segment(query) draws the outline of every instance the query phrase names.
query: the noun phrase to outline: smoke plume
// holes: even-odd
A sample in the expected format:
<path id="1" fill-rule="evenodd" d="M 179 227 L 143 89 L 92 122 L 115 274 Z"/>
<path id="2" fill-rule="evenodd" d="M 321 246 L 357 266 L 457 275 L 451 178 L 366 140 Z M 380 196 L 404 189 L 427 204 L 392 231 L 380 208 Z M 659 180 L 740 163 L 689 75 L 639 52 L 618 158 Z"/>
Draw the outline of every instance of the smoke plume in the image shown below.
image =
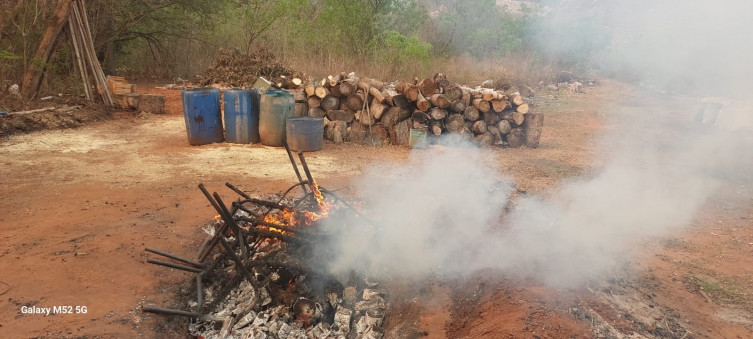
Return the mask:
<path id="1" fill-rule="evenodd" d="M 718 188 L 731 180 L 751 180 L 738 169 L 751 160 L 750 131 L 737 132 L 689 124 L 694 105 L 685 98 L 666 97 L 657 89 L 638 90 L 635 96 L 599 104 L 608 128 L 598 137 L 602 167 L 581 177 L 568 179 L 550 191 L 518 197 L 511 211 L 506 212 L 511 191 L 510 180 L 488 161 L 494 153 L 461 143 L 445 148 L 412 151 L 408 163 L 371 166 L 354 184 L 371 215 L 377 216 L 373 225 L 356 221 L 340 222 L 339 237 L 332 246 L 337 250 L 330 265 L 333 272 L 344 274 L 354 269 L 378 276 L 420 277 L 429 274 L 454 277 L 467 276 L 487 267 L 517 277 L 532 277 L 558 287 L 576 286 L 589 280 L 602 278 L 622 263 L 633 247 L 649 239 L 679 231 L 688 224 Z M 710 91 L 748 93 L 751 86 L 741 79 L 753 77 L 753 44 L 749 43 L 753 22 L 742 17 L 753 11 L 753 4 L 745 1 L 665 1 L 612 2 L 588 1 L 605 9 L 598 14 L 613 35 L 612 45 L 602 57 L 607 71 L 627 67 L 642 81 L 651 81 L 661 87 L 682 81 L 684 89 L 703 90 L 698 84 L 710 84 Z M 750 111 L 739 110 L 735 113 L 750 122 Z M 624 103 L 650 97 L 639 107 Z M 586 2 L 564 1 L 564 5 Z"/>

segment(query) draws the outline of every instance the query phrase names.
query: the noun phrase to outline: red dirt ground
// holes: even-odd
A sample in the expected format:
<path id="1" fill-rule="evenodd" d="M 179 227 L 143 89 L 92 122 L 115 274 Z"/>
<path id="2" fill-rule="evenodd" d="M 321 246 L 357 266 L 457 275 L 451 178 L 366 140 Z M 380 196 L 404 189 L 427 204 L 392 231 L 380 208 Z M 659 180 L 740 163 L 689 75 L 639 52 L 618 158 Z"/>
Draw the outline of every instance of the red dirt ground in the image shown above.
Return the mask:
<path id="1" fill-rule="evenodd" d="M 140 90 L 167 96 L 167 115 L 115 113 L 112 120 L 92 123 L 76 129 L 41 131 L 10 136 L 0 141 L 0 285 L 0 338 L 48 337 L 59 338 L 185 337 L 183 320 L 140 313 L 140 306 L 151 303 L 169 307 L 176 305 L 175 295 L 186 275 L 147 264 L 143 249 L 148 246 L 188 255 L 195 252 L 203 236 L 200 230 L 215 214 L 196 187 L 200 182 L 223 195 L 232 194 L 223 185 L 229 181 L 252 193 L 278 193 L 295 180 L 283 152 L 278 149 L 256 145 L 215 144 L 197 147 L 187 146 L 178 91 L 141 85 Z M 606 337 L 753 338 L 753 226 L 753 193 L 748 182 L 727 182 L 714 199 L 706 205 L 686 231 L 648 242 L 637 249 L 624 274 L 574 290 L 555 290 L 535 281 L 512 281 L 493 272 L 480 272 L 472 279 L 450 282 L 426 281 L 419 286 L 394 281 L 386 337 L 475 338 L 581 338 Z M 594 140 L 599 132 L 610 129 L 598 104 L 616 98 L 643 98 L 645 93 L 622 83 L 603 81 L 603 85 L 578 95 L 542 94 L 536 108 L 548 115 L 540 149 L 502 149 L 493 151 L 500 170 L 512 176 L 521 189 L 539 193 L 570 177 L 584 174 L 602 165 Z M 344 187 L 371 162 L 405 162 L 409 151 L 405 148 L 326 144 L 323 151 L 311 153 L 309 163 L 323 187 Z M 51 307 L 57 305 L 87 306 L 86 314 L 29 315 L 20 313 L 21 306 Z M 685 98 L 658 98 L 671 105 Z"/>

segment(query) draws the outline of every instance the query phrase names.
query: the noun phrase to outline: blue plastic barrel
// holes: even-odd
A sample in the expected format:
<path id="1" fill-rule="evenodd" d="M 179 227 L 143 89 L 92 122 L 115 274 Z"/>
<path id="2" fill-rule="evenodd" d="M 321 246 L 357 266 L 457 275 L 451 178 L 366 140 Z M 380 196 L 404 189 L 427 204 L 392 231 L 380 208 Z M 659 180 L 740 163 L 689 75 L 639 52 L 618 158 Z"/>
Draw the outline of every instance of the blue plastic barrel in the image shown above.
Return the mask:
<path id="1" fill-rule="evenodd" d="M 286 139 L 291 150 L 308 152 L 321 150 L 323 146 L 323 129 L 324 123 L 323 118 L 305 117 L 292 117 L 287 118 L 286 127 Z"/>
<path id="2" fill-rule="evenodd" d="M 224 90 L 224 109 L 225 139 L 227 142 L 240 144 L 257 143 L 260 141 L 259 134 L 259 95 L 256 89 L 246 90 L 248 89 L 232 89 Z"/>
<path id="3" fill-rule="evenodd" d="M 198 88 L 196 89 L 186 89 L 181 91 L 181 95 L 184 115 L 188 139 L 190 145 L 202 145 L 223 141 L 223 132 L 219 100 L 220 94 L 218 89 L 208 88 Z"/>
<path id="4" fill-rule="evenodd" d="M 268 90 L 261 95 L 260 103 L 259 132 L 261 143 L 268 146 L 283 146 L 285 138 L 285 123 L 287 118 L 294 116 L 294 98 L 291 92 L 283 90 Z"/>

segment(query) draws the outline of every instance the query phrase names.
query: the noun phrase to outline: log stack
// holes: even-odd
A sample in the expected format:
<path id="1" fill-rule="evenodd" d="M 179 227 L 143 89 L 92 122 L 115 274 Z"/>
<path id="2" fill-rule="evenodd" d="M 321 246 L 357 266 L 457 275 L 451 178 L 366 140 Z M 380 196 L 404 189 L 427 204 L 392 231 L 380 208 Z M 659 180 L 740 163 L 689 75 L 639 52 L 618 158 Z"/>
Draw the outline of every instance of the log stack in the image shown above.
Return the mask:
<path id="1" fill-rule="evenodd" d="M 517 89 L 511 86 L 501 89 L 463 86 L 449 81 L 445 75 L 438 73 L 430 78 L 415 78 L 411 81 L 386 84 L 378 80 L 342 73 L 305 85 L 289 86 L 301 97 L 296 104 L 308 106 L 295 109 L 313 117 L 323 117 L 325 121 L 325 138 L 336 143 L 349 141 L 362 143 L 408 145 L 411 128 L 428 132 L 430 142 L 437 142 L 443 135 L 458 134 L 483 146 L 538 147 L 544 115 L 531 113 L 531 108 Z"/>

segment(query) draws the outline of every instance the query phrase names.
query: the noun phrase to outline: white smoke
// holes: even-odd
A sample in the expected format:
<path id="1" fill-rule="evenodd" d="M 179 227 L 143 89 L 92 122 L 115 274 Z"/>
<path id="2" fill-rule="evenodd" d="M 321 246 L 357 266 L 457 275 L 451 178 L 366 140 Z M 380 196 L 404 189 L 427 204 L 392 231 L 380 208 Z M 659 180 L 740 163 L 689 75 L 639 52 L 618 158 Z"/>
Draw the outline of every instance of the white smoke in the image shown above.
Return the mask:
<path id="1" fill-rule="evenodd" d="M 376 165 L 355 182 L 358 196 L 364 199 L 370 214 L 377 216 L 376 226 L 352 224 L 343 225 L 334 244 L 335 254 L 330 262 L 333 273 L 345 273 L 353 269 L 379 276 L 419 277 L 426 275 L 467 276 L 484 268 L 496 269 L 510 276 L 536 278 L 555 286 L 572 286 L 603 277 L 623 263 L 633 248 L 647 240 L 680 230 L 688 225 L 700 207 L 728 180 L 751 179 L 740 164 L 749 163 L 753 152 L 745 140 L 747 136 L 715 130 L 710 126 L 688 125 L 693 105 L 680 99 L 657 98 L 657 91 L 647 90 L 623 99 L 646 106 L 623 114 L 619 103 L 605 103 L 597 109 L 605 113 L 610 128 L 599 139 L 604 166 L 582 177 L 572 178 L 547 192 L 519 197 L 509 214 L 504 215 L 511 189 L 494 163 L 492 152 L 467 146 L 412 151 L 408 163 Z M 753 22 L 742 17 L 752 12 L 753 2 L 733 1 L 714 2 L 664 0 L 656 2 L 614 3 L 606 13 L 615 17 L 611 28 L 616 40 L 608 60 L 613 64 L 628 65 L 644 79 L 653 79 L 665 86 L 679 79 L 702 90 L 698 85 L 708 80 L 718 92 L 722 85 L 735 85 L 737 92 L 750 93 L 751 86 L 741 79 L 753 77 L 753 46 L 750 42 Z"/>

